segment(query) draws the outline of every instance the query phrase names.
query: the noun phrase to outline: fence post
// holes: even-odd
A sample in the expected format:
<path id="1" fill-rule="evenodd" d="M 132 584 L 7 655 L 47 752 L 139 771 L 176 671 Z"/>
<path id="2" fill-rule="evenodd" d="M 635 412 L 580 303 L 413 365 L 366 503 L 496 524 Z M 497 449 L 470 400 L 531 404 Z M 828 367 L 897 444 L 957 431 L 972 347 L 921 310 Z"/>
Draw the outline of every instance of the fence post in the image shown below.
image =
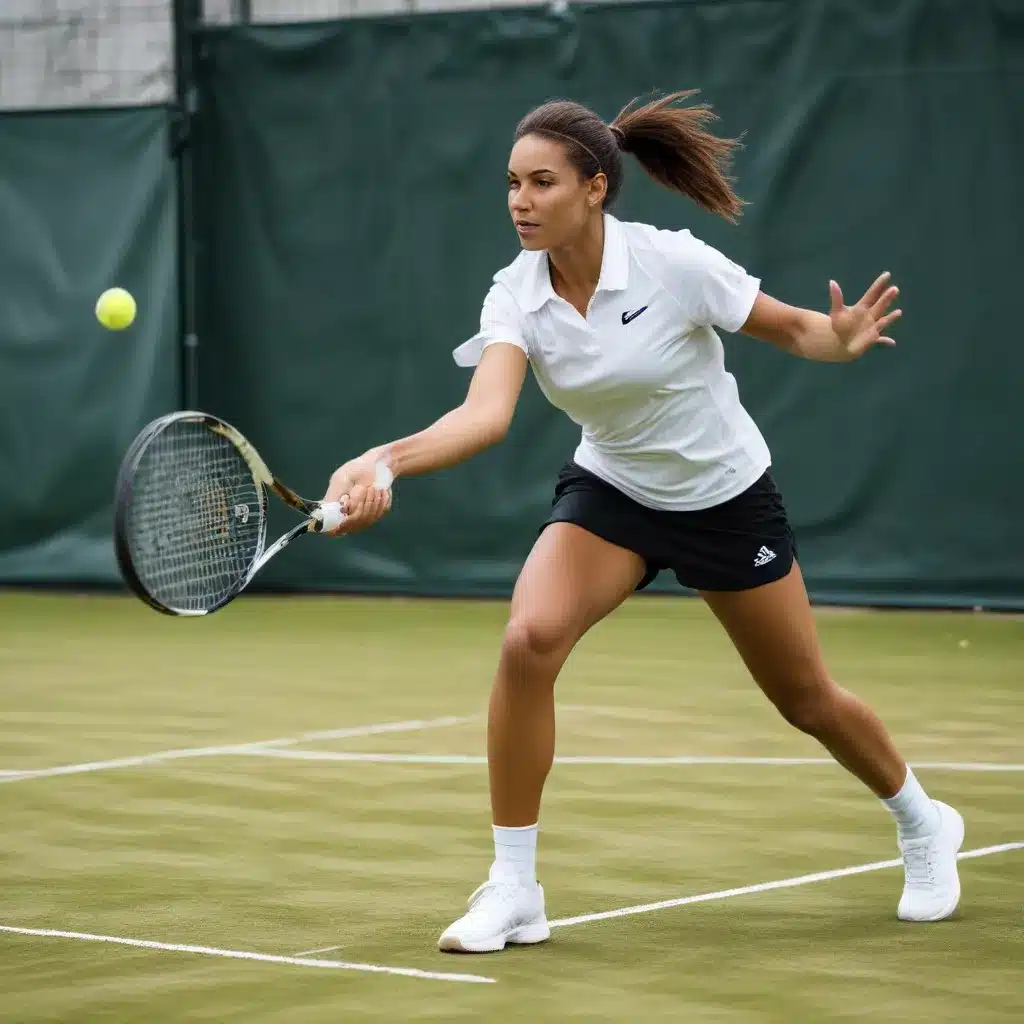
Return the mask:
<path id="1" fill-rule="evenodd" d="M 196 225 L 193 122 L 198 109 L 199 94 L 196 79 L 197 31 L 200 25 L 201 0 L 173 0 L 175 93 L 172 114 L 172 155 L 175 162 L 177 181 L 178 285 L 179 325 L 181 340 L 181 398 L 184 408 L 193 409 L 198 407 L 199 377 L 198 369 L 199 347 L 196 292 Z"/>

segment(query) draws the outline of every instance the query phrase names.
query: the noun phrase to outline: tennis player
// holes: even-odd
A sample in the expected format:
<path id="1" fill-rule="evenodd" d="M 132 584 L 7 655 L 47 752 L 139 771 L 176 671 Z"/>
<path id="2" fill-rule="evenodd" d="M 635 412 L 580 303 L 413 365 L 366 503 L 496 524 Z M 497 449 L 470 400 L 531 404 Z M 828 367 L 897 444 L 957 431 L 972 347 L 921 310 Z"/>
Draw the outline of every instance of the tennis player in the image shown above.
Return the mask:
<path id="1" fill-rule="evenodd" d="M 770 449 L 738 397 L 717 330 L 745 333 L 804 359 L 845 363 L 893 340 L 885 333 L 901 312 L 889 309 L 898 293 L 885 272 L 854 305 L 845 305 L 838 283 L 831 282 L 828 314 L 788 305 L 760 291 L 760 280 L 687 232 L 619 221 L 608 212 L 623 186 L 622 153 L 631 153 L 656 181 L 732 221 L 742 210 L 726 172 L 735 142 L 710 134 L 708 107 L 679 105 L 686 91 L 623 109 L 610 125 L 576 102 L 554 101 L 532 111 L 518 124 L 508 166 L 508 206 L 523 252 L 496 276 L 483 304 L 479 333 L 453 351 L 458 366 L 476 366 L 464 402 L 422 431 L 371 450 L 337 469 L 324 498 L 341 501 L 348 517 L 337 533 L 368 527 L 390 509 L 392 491 L 372 487 L 375 461 L 384 458 L 396 479 L 452 466 L 505 438 L 529 364 L 545 396 L 582 428 L 581 441 L 555 484 L 552 509 L 516 582 L 490 701 L 487 739 L 495 856 L 487 880 L 470 898 L 468 911 L 439 936 L 441 950 L 481 952 L 548 939 L 544 894 L 534 870 L 542 790 L 555 754 L 554 684 L 564 661 L 585 632 L 664 569 L 700 593 L 731 639 L 754 680 L 788 723 L 813 737 L 872 792 L 894 817 L 906 879 L 897 912 L 902 921 L 938 921 L 952 914 L 961 897 L 956 858 L 965 834 L 961 814 L 928 796 L 870 707 L 831 679 L 823 659 L 785 508 L 770 472 Z"/>

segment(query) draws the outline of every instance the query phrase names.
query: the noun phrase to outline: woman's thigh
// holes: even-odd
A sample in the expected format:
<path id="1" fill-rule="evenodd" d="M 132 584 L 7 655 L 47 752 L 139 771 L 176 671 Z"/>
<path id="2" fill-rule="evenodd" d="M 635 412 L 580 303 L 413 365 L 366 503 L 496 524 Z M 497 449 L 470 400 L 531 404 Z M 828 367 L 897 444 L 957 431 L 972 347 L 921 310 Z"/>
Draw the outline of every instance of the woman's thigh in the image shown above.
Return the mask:
<path id="1" fill-rule="evenodd" d="M 524 634 L 520 638 L 536 649 L 571 648 L 589 628 L 616 608 L 631 594 L 646 570 L 645 562 L 638 554 L 609 542 L 572 523 L 556 522 L 546 527 L 538 537 L 519 575 L 512 598 L 508 630 Z"/>
<path id="2" fill-rule="evenodd" d="M 739 591 L 701 591 L 701 595 L 726 631 L 755 681 L 773 703 L 782 710 L 814 699 L 824 693 L 832 685 L 820 648 L 812 610 L 799 566 L 795 561 L 788 574 L 779 580 L 752 589 Z"/>

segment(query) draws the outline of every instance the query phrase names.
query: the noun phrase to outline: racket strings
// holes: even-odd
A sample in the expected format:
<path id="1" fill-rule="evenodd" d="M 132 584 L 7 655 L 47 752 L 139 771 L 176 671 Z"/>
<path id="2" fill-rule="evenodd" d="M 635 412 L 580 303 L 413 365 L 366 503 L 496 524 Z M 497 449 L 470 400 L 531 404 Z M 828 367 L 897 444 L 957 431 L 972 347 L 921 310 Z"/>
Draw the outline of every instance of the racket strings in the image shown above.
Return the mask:
<path id="1" fill-rule="evenodd" d="M 164 605 L 186 611 L 204 611 L 216 606 L 245 578 L 261 549 L 265 511 L 263 493 L 244 459 L 229 440 L 207 429 L 203 424 L 184 421 L 170 425 L 151 440 L 136 469 L 132 487 L 132 505 L 128 530 L 133 562 L 143 585 Z"/>

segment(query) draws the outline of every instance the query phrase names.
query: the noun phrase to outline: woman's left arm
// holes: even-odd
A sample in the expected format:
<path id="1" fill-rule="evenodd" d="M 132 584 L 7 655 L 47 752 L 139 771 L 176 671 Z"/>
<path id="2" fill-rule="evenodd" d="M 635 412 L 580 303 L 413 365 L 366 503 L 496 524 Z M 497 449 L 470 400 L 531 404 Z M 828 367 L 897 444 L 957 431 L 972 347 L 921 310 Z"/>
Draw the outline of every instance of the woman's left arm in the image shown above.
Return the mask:
<path id="1" fill-rule="evenodd" d="M 806 359 L 825 362 L 848 362 L 858 358 L 874 344 L 894 345 L 893 339 L 884 335 L 887 327 L 902 315 L 900 309 L 886 312 L 898 294 L 898 288 L 888 284 L 891 275 L 886 272 L 879 276 L 856 304 L 846 307 L 839 285 L 834 281 L 829 282 L 831 306 L 828 314 L 789 305 L 760 292 L 755 300 L 747 319 L 740 329 L 744 333 Z"/>

